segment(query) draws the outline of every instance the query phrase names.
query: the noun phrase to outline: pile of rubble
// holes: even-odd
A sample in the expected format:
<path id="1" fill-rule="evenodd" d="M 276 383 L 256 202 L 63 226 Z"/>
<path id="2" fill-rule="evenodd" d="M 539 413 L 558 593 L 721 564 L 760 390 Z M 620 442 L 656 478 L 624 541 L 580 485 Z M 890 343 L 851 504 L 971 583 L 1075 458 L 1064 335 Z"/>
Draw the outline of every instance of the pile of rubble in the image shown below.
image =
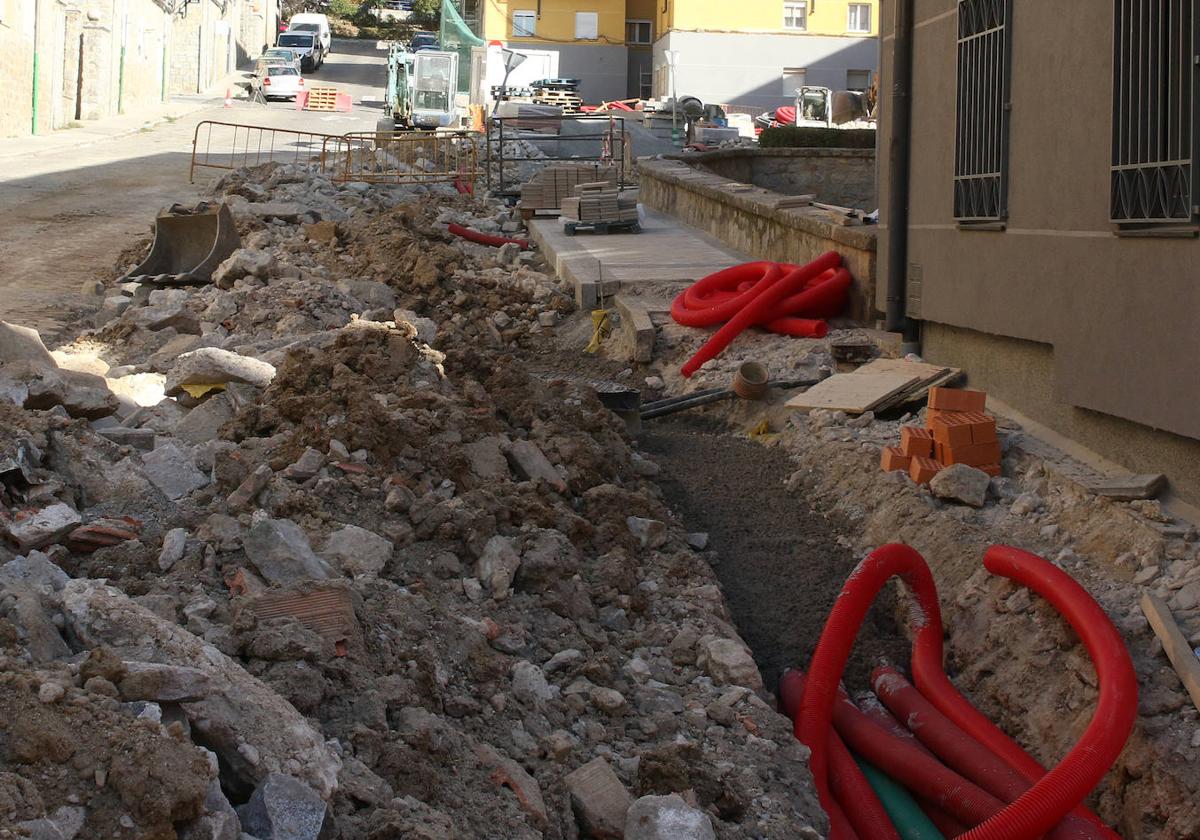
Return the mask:
<path id="1" fill-rule="evenodd" d="M 520 224 L 499 206 L 425 187 L 336 185 L 294 167 L 269 166 L 231 174 L 216 189 L 234 210 L 243 243 L 206 286 L 168 289 L 129 285 L 109 289 L 91 332 L 51 354 L 31 332 L 0 324 L 0 493 L 0 836 L 295 840 L 475 837 L 816 838 L 826 826 L 791 726 L 767 704 L 755 663 L 732 625 L 713 575 L 666 509 L 653 479 L 658 467 L 632 450 L 623 427 L 590 390 L 563 379 L 528 375 L 521 357 L 573 304 L 532 255 L 477 246 L 446 235 L 444 221 L 515 233 Z"/>

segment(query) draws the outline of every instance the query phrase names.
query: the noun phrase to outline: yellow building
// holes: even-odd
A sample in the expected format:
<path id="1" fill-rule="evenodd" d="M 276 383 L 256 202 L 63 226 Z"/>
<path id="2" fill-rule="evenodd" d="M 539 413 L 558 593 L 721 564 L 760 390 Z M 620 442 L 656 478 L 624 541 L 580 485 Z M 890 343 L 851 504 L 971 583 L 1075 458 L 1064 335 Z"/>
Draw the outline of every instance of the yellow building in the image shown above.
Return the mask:
<path id="1" fill-rule="evenodd" d="M 663 0 L 655 6 L 654 96 L 670 96 L 670 53 L 676 56 L 675 88 L 679 96 L 694 95 L 703 101 L 751 108 L 772 108 L 793 101 L 795 88 L 804 84 L 840 89 L 866 90 L 878 66 L 879 0 L 740 0 L 734 4 L 715 0 Z"/>
<path id="2" fill-rule="evenodd" d="M 553 76 L 580 79 L 584 101 L 670 95 L 669 53 L 677 53 L 675 82 L 678 95 L 693 95 L 706 102 L 765 109 L 792 102 L 798 85 L 807 84 L 840 89 L 865 89 L 878 66 L 878 0 L 740 0 L 732 3 L 713 0 L 481 0 L 481 37 L 537 57 L 536 67 L 554 67 Z"/>

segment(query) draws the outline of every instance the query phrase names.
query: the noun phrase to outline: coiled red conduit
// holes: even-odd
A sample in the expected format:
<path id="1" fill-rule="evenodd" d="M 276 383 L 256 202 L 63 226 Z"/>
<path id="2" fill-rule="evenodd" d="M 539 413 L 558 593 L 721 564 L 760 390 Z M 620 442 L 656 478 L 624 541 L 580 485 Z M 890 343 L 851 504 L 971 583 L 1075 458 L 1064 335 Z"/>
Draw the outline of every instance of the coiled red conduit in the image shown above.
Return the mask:
<path id="1" fill-rule="evenodd" d="M 684 326 L 705 327 L 726 322 L 682 368 L 683 375 L 688 378 L 702 365 L 718 355 L 748 326 L 762 326 L 777 333 L 805 337 L 823 337 L 829 328 L 823 319 L 837 315 L 845 306 L 852 280 L 848 271 L 841 267 L 841 258 L 836 252 L 829 252 L 804 266 L 760 261 L 734 266 L 701 279 L 676 297 L 672 304 L 672 318 Z"/>
<path id="2" fill-rule="evenodd" d="M 1037 556 L 1006 546 L 994 546 L 985 553 L 984 564 L 991 572 L 1013 579 L 1049 600 L 1064 616 L 1083 641 L 1095 665 L 1101 690 L 1096 712 L 1083 736 L 1061 763 L 1000 812 L 961 836 L 969 840 L 1032 840 L 1051 830 L 1100 780 L 1122 750 L 1136 716 L 1137 686 L 1132 664 L 1120 636 L 1099 606 L 1070 577 Z M 926 660 L 930 654 L 923 650 L 934 636 L 940 653 L 942 628 L 936 592 L 930 572 L 920 555 L 907 545 L 890 544 L 873 551 L 851 574 L 829 617 L 814 654 L 795 733 L 811 750 L 810 765 L 822 804 L 832 803 L 826 737 L 832 721 L 838 682 L 858 630 L 875 595 L 890 577 L 900 576 L 915 597 L 910 623 L 915 632 L 914 663 L 919 650 Z"/>

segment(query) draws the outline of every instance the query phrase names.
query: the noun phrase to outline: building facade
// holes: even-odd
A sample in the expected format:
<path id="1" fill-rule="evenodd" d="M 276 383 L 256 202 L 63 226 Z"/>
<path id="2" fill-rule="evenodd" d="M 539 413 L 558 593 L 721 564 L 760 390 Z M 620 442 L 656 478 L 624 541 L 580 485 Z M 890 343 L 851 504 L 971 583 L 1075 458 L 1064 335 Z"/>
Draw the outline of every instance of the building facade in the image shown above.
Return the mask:
<path id="1" fill-rule="evenodd" d="M 231 70 L 257 56 L 274 35 L 277 17 L 276 0 L 191 0 L 4 0 L 0 0 L 0 88 L 6 92 L 6 106 L 0 110 L 0 137 L 24 136 L 133 111 L 164 101 L 169 94 L 202 92 Z"/>
<path id="2" fill-rule="evenodd" d="M 891 261 L 892 206 L 909 209 L 903 235 L 896 236 L 900 271 L 885 271 L 877 302 L 883 310 L 889 293 L 918 328 L 923 355 L 934 362 L 963 366 L 971 384 L 1133 472 L 1164 472 L 1181 497 L 1200 504 L 1200 329 L 1200 166 L 1198 74 L 1192 35 L 1200 9 L 1195 0 L 1115 0 L 1077 26 L 1063 29 L 1057 5 L 1031 0 L 914 0 L 908 196 L 891 196 L 889 153 L 881 154 L 881 268 Z M 884 0 L 880 140 L 886 149 L 892 124 L 896 0 Z"/>
<path id="3" fill-rule="evenodd" d="M 663 0 L 655 5 L 653 59 L 653 91 L 656 96 L 670 96 L 672 82 L 669 55 L 675 54 L 674 86 L 678 96 L 694 96 L 705 102 L 763 110 L 793 103 L 797 87 L 807 84 L 839 89 L 867 90 L 878 67 L 879 0 L 751 0 L 731 5 L 709 0 Z"/>
<path id="4" fill-rule="evenodd" d="M 558 54 L 557 66 L 559 77 L 581 79 L 580 94 L 586 103 L 625 98 L 627 94 L 628 54 L 625 41 L 626 25 L 626 0 L 495 0 L 484 5 L 481 37 L 486 41 L 498 41 L 515 50 L 552 51 Z"/>

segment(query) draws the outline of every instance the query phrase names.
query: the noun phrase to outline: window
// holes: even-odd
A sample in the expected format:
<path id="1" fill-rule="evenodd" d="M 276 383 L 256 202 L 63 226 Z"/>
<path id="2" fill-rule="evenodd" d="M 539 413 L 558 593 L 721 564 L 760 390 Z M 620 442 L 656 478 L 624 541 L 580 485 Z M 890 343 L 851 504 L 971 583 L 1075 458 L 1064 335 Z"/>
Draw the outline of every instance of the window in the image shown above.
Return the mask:
<path id="1" fill-rule="evenodd" d="M 963 224 L 1003 221 L 1007 214 L 1011 30 L 1012 0 L 958 0 L 957 79 L 957 106 L 954 191 L 954 216 Z"/>
<path id="2" fill-rule="evenodd" d="M 652 43 L 652 22 L 648 20 L 626 20 L 626 43 L 633 44 L 648 45 Z"/>
<path id="3" fill-rule="evenodd" d="M 871 71 L 867 70 L 847 70 L 847 76 L 846 89 L 859 92 L 865 92 L 870 88 L 871 82 Z"/>
<path id="4" fill-rule="evenodd" d="M 1167 224 L 1189 224 L 1197 219 L 1200 200 L 1200 169 L 1197 165 L 1197 113 L 1194 29 L 1196 22 L 1196 0 L 1121 0 L 1115 3 L 1111 192 L 1110 213 L 1112 222 L 1127 228 Z"/>
<path id="5" fill-rule="evenodd" d="M 575 40 L 596 40 L 598 37 L 598 14 L 595 12 L 575 12 Z"/>
<path id="6" fill-rule="evenodd" d="M 536 13 L 533 11 L 514 11 L 512 17 L 512 37 L 533 37 L 536 33 Z"/>
<path id="7" fill-rule="evenodd" d="M 639 92 L 639 97 L 643 99 L 648 99 L 652 98 L 653 86 L 653 73 L 644 71 L 640 73 L 639 82 L 640 89 Z"/>
<path id="8" fill-rule="evenodd" d="M 857 33 L 869 33 L 871 30 L 871 5 L 864 3 L 851 3 L 848 7 L 848 14 L 847 31 Z"/>
<path id="9" fill-rule="evenodd" d="M 808 5 L 807 0 L 803 0 L 800 2 L 790 2 L 784 3 L 783 10 L 783 27 L 786 29 L 803 30 L 807 30 L 807 21 Z"/>
<path id="10" fill-rule="evenodd" d="M 782 77 L 781 95 L 787 97 L 795 97 L 798 89 L 806 84 L 806 68 L 783 68 Z"/>

